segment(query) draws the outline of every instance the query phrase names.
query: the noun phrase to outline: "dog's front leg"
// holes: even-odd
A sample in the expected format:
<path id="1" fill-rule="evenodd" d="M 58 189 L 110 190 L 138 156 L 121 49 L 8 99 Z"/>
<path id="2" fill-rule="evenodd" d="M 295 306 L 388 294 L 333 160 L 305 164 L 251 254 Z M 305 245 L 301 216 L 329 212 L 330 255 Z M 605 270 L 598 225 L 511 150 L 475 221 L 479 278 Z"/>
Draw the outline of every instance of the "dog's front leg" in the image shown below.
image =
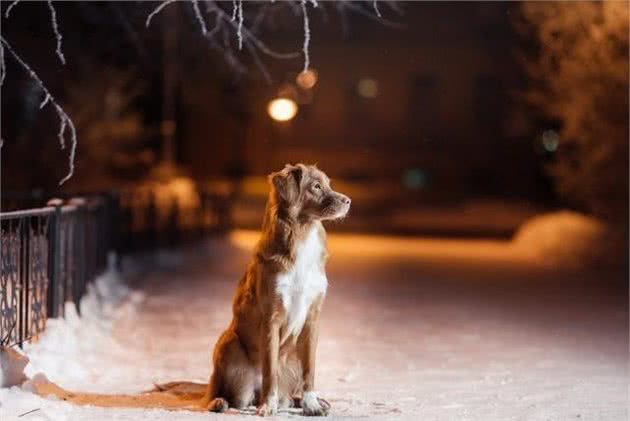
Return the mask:
<path id="1" fill-rule="evenodd" d="M 278 367 L 279 345 L 279 332 L 280 326 L 273 316 L 263 323 L 263 330 L 261 339 L 262 361 L 262 368 L 263 382 L 261 399 L 257 410 L 257 414 L 263 416 L 272 415 L 276 413 L 278 408 Z"/>
<path id="2" fill-rule="evenodd" d="M 331 406 L 324 400 L 319 398 L 315 390 L 315 373 L 316 351 L 318 340 L 319 317 L 323 300 L 323 296 L 314 302 L 309 312 L 301 335 L 299 347 L 299 358 L 302 366 L 303 380 L 304 385 L 303 389 L 302 406 L 304 415 L 311 416 L 326 416 Z"/>

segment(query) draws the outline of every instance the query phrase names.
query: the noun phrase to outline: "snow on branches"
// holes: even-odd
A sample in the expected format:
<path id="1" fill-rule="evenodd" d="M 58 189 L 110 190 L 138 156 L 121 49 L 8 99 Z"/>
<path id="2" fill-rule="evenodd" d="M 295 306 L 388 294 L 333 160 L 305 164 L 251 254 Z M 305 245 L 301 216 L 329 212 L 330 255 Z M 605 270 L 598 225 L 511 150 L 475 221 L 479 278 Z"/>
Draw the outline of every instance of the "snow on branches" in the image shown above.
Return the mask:
<path id="1" fill-rule="evenodd" d="M 56 53 L 61 63 L 65 65 L 65 58 L 61 50 L 62 44 L 62 36 L 59 31 L 57 19 L 56 15 L 56 11 L 52 3 L 52 0 L 48 0 L 47 4 L 50 11 L 53 31 L 54 32 L 57 44 L 56 45 Z"/>
<path id="2" fill-rule="evenodd" d="M 254 27 L 263 15 L 266 4 L 258 4 L 260 11 L 250 29 L 245 28 L 244 5 L 243 0 L 232 0 L 231 8 L 229 12 L 220 6 L 216 0 L 191 0 L 190 2 L 195 18 L 199 24 L 202 35 L 211 41 L 213 47 L 220 49 L 224 54 L 227 62 L 239 70 L 244 68 L 230 50 L 226 29 L 232 30 L 236 35 L 238 50 L 242 50 L 244 46 L 251 54 L 256 64 L 268 79 L 268 75 L 258 55 L 259 52 L 275 58 L 294 58 L 298 55 L 294 53 L 277 53 L 268 48 L 261 40 L 256 37 Z M 295 8 L 295 3 L 299 3 L 303 24 L 303 39 L 302 54 L 304 58 L 303 71 L 307 71 L 310 66 L 310 56 L 309 52 L 311 36 L 310 21 L 307 8 L 309 4 L 316 9 L 319 5 L 317 0 L 297 0 L 296 2 L 290 1 L 279 3 Z M 342 13 L 346 10 L 366 15 L 368 11 L 360 3 L 356 5 L 349 1 L 347 2 L 337 2 L 336 7 Z M 177 2 L 177 0 L 163 0 L 148 14 L 145 25 L 149 27 L 154 17 L 160 13 L 166 6 Z M 215 14 L 215 23 L 213 28 L 209 30 L 199 3 L 204 3 L 207 14 Z M 377 4 L 377 0 L 373 0 L 372 5 L 373 10 L 378 20 L 382 16 Z M 400 13 L 400 10 L 394 2 L 387 2 L 388 6 Z M 223 36 L 222 41 L 214 39 L 219 35 Z M 270 0 L 270 3 L 275 3 L 274 0 Z M 382 21 L 387 24 L 387 20 Z"/>
<path id="3" fill-rule="evenodd" d="M 60 124 L 60 128 L 57 136 L 59 140 L 61 148 L 65 150 L 66 144 L 66 132 L 69 131 L 70 139 L 69 169 L 67 175 L 59 182 L 60 186 L 72 177 L 74 173 L 74 165 L 77 143 L 77 136 L 76 129 L 72 120 L 57 101 L 47 88 L 43 82 L 33 69 L 19 56 L 5 38 L 0 35 L 0 56 L 2 59 L 2 81 L 6 72 L 5 68 L 4 53 L 6 49 L 13 58 L 27 73 L 30 77 L 39 87 L 43 92 L 45 96 L 43 100 L 40 104 L 40 108 L 44 107 L 48 104 L 52 105 L 59 119 Z"/>
<path id="4" fill-rule="evenodd" d="M 14 0 L 8 7 L 6 10 L 5 15 L 6 18 L 8 18 L 10 14 L 12 9 L 18 4 L 20 0 Z"/>
<path id="5" fill-rule="evenodd" d="M 304 21 L 304 41 L 303 45 L 304 61 L 304 67 L 303 72 L 307 72 L 310 64 L 309 46 L 311 37 L 310 30 L 309 19 L 307 11 L 307 0 L 301 0 L 301 7 Z M 317 7 L 317 3 L 315 0 L 311 0 L 313 7 Z"/>
<path id="6" fill-rule="evenodd" d="M 6 70 L 5 51 L 7 51 L 44 93 L 44 98 L 40 104 L 40 110 L 50 103 L 58 117 L 60 126 L 57 136 L 59 140 L 61 149 L 66 149 L 67 134 L 69 133 L 70 148 L 69 159 L 69 168 L 67 174 L 59 181 L 60 186 L 74 175 L 76 149 L 77 147 L 77 135 L 74 123 L 45 85 L 41 79 L 37 74 L 17 53 L 3 36 L 0 36 L 0 88 L 3 84 L 6 76 Z M 62 46 L 62 36 L 59 30 L 56 12 L 51 0 L 48 0 L 47 4 L 50 12 L 52 26 L 56 41 L 56 53 L 61 63 L 65 65 L 65 58 L 61 50 Z M 7 9 L 4 16 L 8 18 L 13 7 L 17 5 L 20 0 L 15 0 Z M 2 146 L 3 140 L 0 140 L 0 147 Z"/>

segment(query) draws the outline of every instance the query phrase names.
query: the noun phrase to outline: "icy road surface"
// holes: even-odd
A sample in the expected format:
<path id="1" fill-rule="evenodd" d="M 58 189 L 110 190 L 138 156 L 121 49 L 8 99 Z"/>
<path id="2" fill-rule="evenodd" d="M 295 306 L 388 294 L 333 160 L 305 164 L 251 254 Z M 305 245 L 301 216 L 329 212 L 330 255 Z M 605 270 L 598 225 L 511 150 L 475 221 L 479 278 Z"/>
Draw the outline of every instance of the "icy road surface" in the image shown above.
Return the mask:
<path id="1" fill-rule="evenodd" d="M 565 273 L 542 266 L 504 242 L 385 238 L 342 235 L 330 237 L 329 290 L 323 314 L 316 380 L 318 390 L 333 405 L 330 419 L 502 421 L 513 420 L 626 420 L 628 416 L 628 292 L 626 275 Z M 153 382 L 179 380 L 206 381 L 210 372 L 209 357 L 214 341 L 230 320 L 231 294 L 245 267 L 257 233 L 240 231 L 232 234 L 229 240 L 216 240 L 184 253 L 163 253 L 158 259 L 133 261 L 134 269 L 127 276 L 136 292 L 129 294 L 124 289 L 100 292 L 107 299 L 100 311 L 85 310 L 85 318 L 51 322 L 44 338 L 26 349 L 32 361 L 29 374 L 41 371 L 67 389 L 105 393 L 135 392 L 149 388 Z M 224 415 L 156 410 L 88 408 L 40 398 L 19 389 L 0 390 L 1 420 L 39 421 L 198 420 L 253 420 L 252 414 Z M 107 301 L 120 294 L 123 303 L 111 306 Z M 298 418 L 296 413 L 284 413 L 273 419 Z"/>

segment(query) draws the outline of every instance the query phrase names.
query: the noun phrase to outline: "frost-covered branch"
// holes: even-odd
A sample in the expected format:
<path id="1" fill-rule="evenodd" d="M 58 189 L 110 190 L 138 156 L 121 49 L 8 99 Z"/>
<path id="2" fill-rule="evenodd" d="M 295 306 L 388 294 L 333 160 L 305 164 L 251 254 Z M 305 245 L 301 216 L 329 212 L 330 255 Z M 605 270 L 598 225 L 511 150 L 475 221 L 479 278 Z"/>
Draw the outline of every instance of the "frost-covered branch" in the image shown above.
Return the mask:
<path id="1" fill-rule="evenodd" d="M 45 97 L 40 104 L 39 109 L 42 109 L 50 100 L 50 95 L 46 94 Z"/>
<path id="2" fill-rule="evenodd" d="M 256 37 L 248 28 L 244 26 L 241 28 L 243 37 L 243 43 L 251 42 L 264 54 L 277 59 L 292 59 L 298 57 L 299 53 L 282 53 L 275 51 L 270 48 L 263 42 Z M 236 30 L 238 30 L 238 23 L 232 20 L 232 18 L 222 9 L 212 1 L 206 3 L 210 12 L 217 14 L 217 26 L 222 23 L 226 23 Z"/>
<path id="3" fill-rule="evenodd" d="M 154 16 L 158 14 L 160 12 L 168 5 L 177 1 L 178 0 L 165 0 L 165 1 L 159 4 L 147 17 L 145 24 L 146 27 L 149 27 Z"/>
<path id="4" fill-rule="evenodd" d="M 272 50 L 263 43 L 254 33 L 260 24 L 261 18 L 264 14 L 265 6 L 261 7 L 261 12 L 255 15 L 250 28 L 245 27 L 244 0 L 232 0 L 230 9 L 221 7 L 217 0 L 203 0 L 207 13 L 216 15 L 214 28 L 209 29 L 199 4 L 201 0 L 191 0 L 194 16 L 200 26 L 202 35 L 208 39 L 212 48 L 219 49 L 224 53 L 226 61 L 232 65 L 239 61 L 232 51 L 231 44 L 226 36 L 226 30 L 231 29 L 236 34 L 238 49 L 242 50 L 244 45 L 256 64 L 261 69 L 265 68 L 257 52 L 259 52 L 274 58 L 289 59 L 296 58 L 300 53 L 279 53 Z M 304 35 L 301 54 L 304 58 L 303 72 L 310 68 L 310 44 L 311 38 L 310 17 L 308 13 L 309 4 L 314 8 L 319 8 L 318 0 L 298 0 L 296 1 L 286 1 L 281 3 L 292 9 L 296 17 L 301 15 Z M 346 10 L 367 16 L 389 26 L 400 26 L 395 23 L 382 18 L 377 0 L 373 0 L 371 4 L 364 2 L 340 1 L 334 3 L 343 19 Z M 150 12 L 146 20 L 146 26 L 149 26 L 153 18 L 167 6 L 178 0 L 164 0 Z M 401 11 L 394 2 L 385 2 L 387 6 L 399 12 Z M 269 73 L 263 70 L 263 75 L 268 79 Z M 324 11 L 328 5 L 322 4 L 321 10 Z M 220 34 L 220 39 L 214 38 Z M 246 46 L 249 42 L 252 46 Z"/>
<path id="5" fill-rule="evenodd" d="M 207 35 L 208 31 L 205 21 L 202 16 L 201 13 L 200 8 L 199 10 L 198 0 L 192 0 L 192 4 L 196 18 L 200 24 L 202 30 L 203 36 Z"/>
<path id="6" fill-rule="evenodd" d="M 5 12 L 5 17 L 8 18 L 13 7 L 17 5 L 20 1 L 21 0 L 14 0 L 8 7 L 6 11 Z"/>
<path id="7" fill-rule="evenodd" d="M 61 50 L 62 44 L 62 36 L 59 30 L 58 25 L 56 13 L 55 9 L 52 3 L 52 0 L 48 0 L 47 4 L 50 11 L 53 31 L 55 35 L 57 44 L 56 49 L 56 53 L 61 63 L 65 65 L 65 58 Z"/>
<path id="8" fill-rule="evenodd" d="M 380 19 L 382 16 L 378 7 L 378 0 L 373 0 L 373 7 L 376 14 Z"/>
<path id="9" fill-rule="evenodd" d="M 232 12 L 231 21 L 235 21 L 236 19 L 239 7 L 237 1 L 238 0 L 232 0 Z"/>
<path id="10" fill-rule="evenodd" d="M 8 51 L 10 54 L 28 74 L 32 80 L 34 80 L 46 96 L 40 105 L 40 109 L 49 104 L 51 104 L 58 116 L 60 123 L 60 129 L 58 133 L 58 138 L 62 149 L 66 148 L 66 132 L 69 128 L 70 136 L 70 143 L 71 145 L 69 157 L 69 169 L 67 175 L 58 183 L 61 185 L 71 178 L 74 174 L 75 158 L 77 143 L 77 138 L 76 129 L 73 122 L 64 110 L 59 104 L 40 78 L 35 72 L 14 50 L 4 37 L 0 36 L 0 43 L 2 46 L 1 64 L 2 70 L 2 81 L 6 73 L 5 66 L 5 61 L 4 50 Z"/>
<path id="11" fill-rule="evenodd" d="M 0 43 L 0 88 L 3 84 L 6 76 L 6 66 L 4 52 L 4 48 L 2 43 Z"/>
<path id="12" fill-rule="evenodd" d="M 301 6 L 304 22 L 303 20 L 304 28 L 304 40 L 303 44 L 304 64 L 303 72 L 306 72 L 308 70 L 310 63 L 309 45 L 310 43 L 310 30 L 309 21 L 306 4 L 306 0 L 301 0 Z M 313 2 L 315 8 L 317 6 L 317 2 Z"/>
<path id="13" fill-rule="evenodd" d="M 239 45 L 239 50 L 242 50 L 243 40 L 242 32 L 244 19 L 243 10 L 243 2 L 242 0 L 238 0 L 238 25 L 237 34 Z"/>

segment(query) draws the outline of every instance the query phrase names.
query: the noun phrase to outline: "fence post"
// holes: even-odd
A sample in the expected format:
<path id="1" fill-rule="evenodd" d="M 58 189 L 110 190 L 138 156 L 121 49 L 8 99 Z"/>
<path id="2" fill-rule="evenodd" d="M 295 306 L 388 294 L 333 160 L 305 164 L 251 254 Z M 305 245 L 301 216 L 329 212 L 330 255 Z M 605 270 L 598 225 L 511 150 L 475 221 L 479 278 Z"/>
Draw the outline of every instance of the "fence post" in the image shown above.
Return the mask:
<path id="1" fill-rule="evenodd" d="M 63 314 L 63 296 L 60 298 L 59 290 L 62 285 L 60 266 L 61 252 L 61 207 L 63 203 L 61 199 L 54 198 L 47 201 L 47 206 L 55 207 L 55 212 L 51 214 L 49 222 L 48 251 L 48 272 L 49 284 L 47 290 L 47 317 L 55 318 L 61 316 L 59 309 Z"/>
<path id="2" fill-rule="evenodd" d="M 81 315 L 80 302 L 84 292 L 87 279 L 87 261 L 88 253 L 86 240 L 87 236 L 87 225 L 86 201 L 82 198 L 72 198 L 69 203 L 77 208 L 74 212 L 75 224 L 74 250 L 72 252 L 74 257 L 75 271 L 75 278 L 73 284 L 72 299 L 78 314 Z"/>
<path id="3" fill-rule="evenodd" d="M 20 286 L 20 298 L 21 304 L 17 310 L 21 313 L 18 319 L 21 322 L 15 327 L 19 330 L 18 339 L 21 348 L 27 338 L 28 330 L 30 304 L 29 299 L 30 261 L 30 219 L 27 217 L 22 219 L 19 226 L 20 250 L 19 262 L 20 268 L 19 280 Z"/>

